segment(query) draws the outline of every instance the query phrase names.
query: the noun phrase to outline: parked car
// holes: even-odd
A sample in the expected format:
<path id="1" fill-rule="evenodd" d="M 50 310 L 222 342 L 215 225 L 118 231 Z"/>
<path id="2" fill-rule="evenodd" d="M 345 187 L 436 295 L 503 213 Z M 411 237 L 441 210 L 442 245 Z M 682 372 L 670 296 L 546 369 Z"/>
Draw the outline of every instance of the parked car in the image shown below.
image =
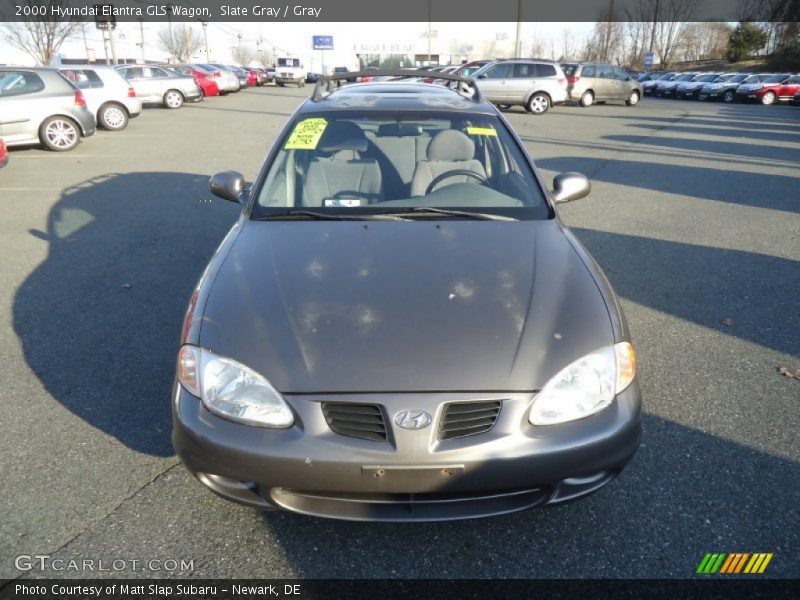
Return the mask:
<path id="1" fill-rule="evenodd" d="M 225 65 L 237 76 L 240 86 L 240 88 L 244 89 L 250 87 L 250 78 L 247 71 L 240 67 L 233 65 Z"/>
<path id="2" fill-rule="evenodd" d="M 472 75 L 482 95 L 488 100 L 503 108 L 518 105 L 523 106 L 527 111 L 536 115 L 544 114 L 552 105 L 564 103 L 567 99 L 567 85 L 566 78 L 559 64 L 553 61 L 537 59 L 513 59 L 494 61 L 487 64 Z"/>
<path id="3" fill-rule="evenodd" d="M 138 117 L 142 110 L 142 103 L 136 96 L 134 89 L 120 74 L 111 67 L 92 65 L 67 65 L 58 67 L 60 72 L 82 91 L 89 110 L 95 116 L 97 124 L 109 131 L 122 130 L 127 126 L 130 118 Z"/>
<path id="4" fill-rule="evenodd" d="M 190 76 L 181 75 L 158 66 L 140 65 L 123 65 L 115 68 L 133 87 L 137 97 L 144 103 L 160 104 L 169 109 L 176 109 L 181 107 L 185 101 L 202 100 L 202 93 L 194 78 Z"/>
<path id="5" fill-rule="evenodd" d="M 6 146 L 2 138 L 0 138 L 0 168 L 5 167 L 9 161 L 9 157 Z"/>
<path id="6" fill-rule="evenodd" d="M 237 91 L 248 87 L 247 75 L 245 71 L 237 67 L 229 65 L 225 65 L 218 63 L 209 63 L 209 67 L 230 73 L 236 80 L 238 87 Z"/>
<path id="7" fill-rule="evenodd" d="M 320 517 L 382 521 L 425 521 L 483 517 L 572 500 L 590 494 L 613 480 L 633 457 L 640 443 L 642 409 L 635 354 L 618 300 L 594 259 L 557 216 L 556 204 L 588 195 L 589 181 L 577 173 L 560 173 L 549 191 L 515 132 L 491 103 L 449 88 L 401 81 L 347 85 L 326 93 L 326 81 L 293 113 L 249 192 L 242 174 L 226 170 L 210 180 L 211 193 L 241 205 L 241 214 L 194 290 L 184 321 L 172 398 L 173 445 L 187 469 L 218 495 L 266 510 L 279 509 Z"/>
<path id="8" fill-rule="evenodd" d="M 216 96 L 220 94 L 219 86 L 216 80 L 206 71 L 199 69 L 196 65 L 186 65 L 170 65 L 168 69 L 180 75 L 193 77 L 202 93 L 203 97 Z"/>
<path id="9" fill-rule="evenodd" d="M 641 82 L 643 93 L 645 95 L 653 95 L 656 87 L 659 83 L 666 82 L 671 80 L 679 75 L 679 73 L 670 72 L 666 72 L 645 82 Z"/>
<path id="10" fill-rule="evenodd" d="M 335 74 L 345 73 L 349 72 L 349 71 L 348 67 L 342 66 L 338 66 L 340 67 L 334 67 L 333 72 Z M 356 82 L 356 77 L 351 77 L 353 78 L 348 78 L 344 81 L 352 83 Z"/>
<path id="11" fill-rule="evenodd" d="M 735 92 L 738 85 L 754 75 L 746 73 L 730 73 L 721 76 L 716 80 L 712 82 L 704 84 L 697 94 L 698 100 L 714 100 L 721 99 L 727 103 L 733 102 L 735 98 Z"/>
<path id="12" fill-rule="evenodd" d="M 221 95 L 238 92 L 240 89 L 239 79 L 234 73 L 226 69 L 222 69 L 214 65 L 203 63 L 196 63 L 191 66 L 202 71 L 216 81 Z"/>
<path id="13" fill-rule="evenodd" d="M 359 77 L 359 81 L 363 83 L 371 82 L 373 76 L 370 74 Z M 361 72 L 371 73 L 375 72 L 375 73 L 379 72 L 377 67 L 364 67 Z"/>
<path id="14" fill-rule="evenodd" d="M 634 78 L 638 81 L 643 84 L 644 83 L 652 80 L 665 74 L 665 71 L 649 71 L 651 72 L 640 73 Z"/>
<path id="15" fill-rule="evenodd" d="M 307 72 L 305 79 L 305 83 L 316 83 L 322 76 L 323 78 L 323 74 L 315 72 Z"/>
<path id="16" fill-rule="evenodd" d="M 261 86 L 267 85 L 271 80 L 271 76 L 267 70 L 263 68 L 258 68 L 254 69 L 256 74 L 258 84 L 256 85 Z"/>
<path id="17" fill-rule="evenodd" d="M 52 151 L 68 151 L 76 147 L 82 138 L 94 135 L 96 128 L 95 115 L 88 110 L 84 94 L 55 68 L 11 67 L 0 67 L 0 134 L 7 147 L 40 143 Z"/>
<path id="18" fill-rule="evenodd" d="M 795 95 L 793 99 L 793 104 L 796 105 L 800 106 L 800 91 L 798 91 Z"/>
<path id="19" fill-rule="evenodd" d="M 740 85 L 736 92 L 736 97 L 737 101 L 758 101 L 765 105 L 771 105 L 778 101 L 785 101 L 792 100 L 795 94 L 800 88 L 800 76 L 789 74 L 791 73 L 783 73 L 764 78 L 761 82 L 749 84 L 744 84 Z"/>
<path id="20" fill-rule="evenodd" d="M 675 89 L 679 84 L 693 80 L 699 74 L 694 72 L 686 72 L 684 73 L 680 73 L 674 77 L 668 80 L 663 80 L 658 82 L 655 87 L 654 92 L 655 95 L 661 97 L 668 97 L 673 96 Z"/>
<path id="21" fill-rule="evenodd" d="M 642 85 L 622 68 L 607 63 L 595 62 L 580 62 L 576 63 L 566 63 L 562 66 L 567 77 L 567 92 L 569 100 L 577 102 L 585 108 L 596 102 L 603 103 L 610 100 L 623 101 L 630 106 L 636 105 L 643 96 Z"/>
<path id="22" fill-rule="evenodd" d="M 472 61 L 461 64 L 457 68 L 452 74 L 458 75 L 464 77 L 470 77 L 474 75 L 478 70 L 490 62 L 490 60 L 475 60 L 477 61 Z"/>
<path id="23" fill-rule="evenodd" d="M 706 73 L 699 74 L 692 79 L 687 81 L 681 82 L 675 87 L 674 93 L 674 97 L 678 99 L 695 99 L 704 85 L 718 80 L 724 74 L 720 73 Z"/>

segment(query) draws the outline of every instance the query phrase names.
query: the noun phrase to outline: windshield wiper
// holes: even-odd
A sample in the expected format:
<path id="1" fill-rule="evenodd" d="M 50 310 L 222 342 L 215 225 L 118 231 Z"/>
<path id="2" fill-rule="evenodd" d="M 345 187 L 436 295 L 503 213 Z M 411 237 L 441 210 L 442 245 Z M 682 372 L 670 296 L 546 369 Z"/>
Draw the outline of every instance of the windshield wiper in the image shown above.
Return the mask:
<path id="1" fill-rule="evenodd" d="M 451 216 L 479 220 L 504 221 L 515 221 L 519 220 L 512 217 L 504 216 L 479 212 L 436 208 L 430 207 L 408 207 L 392 213 L 393 215 L 414 214 L 424 215 L 426 213 L 437 215 Z"/>
<path id="2" fill-rule="evenodd" d="M 312 220 L 335 220 L 339 221 L 352 220 L 377 220 L 400 221 L 406 221 L 409 220 L 400 216 L 383 214 L 335 214 L 323 213 L 306 210 L 290 210 L 282 212 L 264 215 L 255 218 L 255 220 L 277 220 L 294 217 Z"/>

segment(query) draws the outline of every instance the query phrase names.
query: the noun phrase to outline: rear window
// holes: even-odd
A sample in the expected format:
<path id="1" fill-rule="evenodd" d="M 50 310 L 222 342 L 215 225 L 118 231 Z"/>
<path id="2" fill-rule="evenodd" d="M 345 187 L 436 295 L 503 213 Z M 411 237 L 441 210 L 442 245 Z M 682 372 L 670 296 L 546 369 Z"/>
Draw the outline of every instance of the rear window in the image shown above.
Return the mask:
<path id="1" fill-rule="evenodd" d="M 488 211 L 520 218 L 548 218 L 549 210 L 532 169 L 521 149 L 499 118 L 492 114 L 396 112 L 326 111 L 319 114 L 300 114 L 289 128 L 268 168 L 264 183 L 256 193 L 255 218 L 293 209 L 330 211 L 338 215 L 353 211 L 377 213 L 413 207 L 432 207 Z"/>
<path id="2" fill-rule="evenodd" d="M 95 71 L 91 69 L 62 69 L 61 72 L 64 76 L 76 85 L 79 89 L 102 88 L 104 85 L 102 81 Z"/>
<path id="3" fill-rule="evenodd" d="M 41 91 L 45 88 L 44 83 L 37 73 L 29 71 L 21 71 L 0 71 L 0 97 L 12 96 L 30 94 Z"/>
<path id="4" fill-rule="evenodd" d="M 536 64 L 536 77 L 556 77 L 557 73 L 555 67 L 555 66 L 547 64 Z"/>

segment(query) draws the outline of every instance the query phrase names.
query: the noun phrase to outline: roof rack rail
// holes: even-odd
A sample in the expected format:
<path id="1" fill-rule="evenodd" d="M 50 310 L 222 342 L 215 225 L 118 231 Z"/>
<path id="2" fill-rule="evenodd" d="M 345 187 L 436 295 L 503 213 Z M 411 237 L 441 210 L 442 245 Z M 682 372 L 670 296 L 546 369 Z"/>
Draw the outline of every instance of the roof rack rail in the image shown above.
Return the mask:
<path id="1" fill-rule="evenodd" d="M 456 91 L 475 102 L 482 102 L 482 96 L 473 78 L 446 73 L 435 72 L 420 70 L 392 69 L 388 70 L 379 70 L 344 72 L 327 75 L 320 77 L 316 84 L 312 97 L 312 101 L 321 101 L 334 91 L 334 82 L 337 88 L 341 86 L 341 81 L 361 77 L 413 77 L 442 79 L 457 83 Z"/>

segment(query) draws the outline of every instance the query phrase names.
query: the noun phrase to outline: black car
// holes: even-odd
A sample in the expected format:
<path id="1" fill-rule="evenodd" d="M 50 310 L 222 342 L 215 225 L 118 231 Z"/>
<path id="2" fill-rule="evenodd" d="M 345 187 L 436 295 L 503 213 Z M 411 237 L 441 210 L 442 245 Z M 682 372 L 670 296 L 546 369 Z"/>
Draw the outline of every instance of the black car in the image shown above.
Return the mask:
<path id="1" fill-rule="evenodd" d="M 617 299 L 597 264 L 557 215 L 556 204 L 588 195 L 589 183 L 580 173 L 560 173 L 549 191 L 511 126 L 492 104 L 482 100 L 473 80 L 442 73 L 462 90 L 402 81 L 351 84 L 334 90 L 339 74 L 323 80 L 290 118 L 251 187 L 234 171 L 219 172 L 209 182 L 213 194 L 241 205 L 241 215 L 210 262 L 192 296 L 184 322 L 173 399 L 173 444 L 186 467 L 216 494 L 257 507 L 351 520 L 418 521 L 481 517 L 567 501 L 592 493 L 613 480 L 633 457 L 641 437 L 641 404 L 633 345 Z M 391 71 L 377 75 L 421 77 L 421 72 Z"/>

